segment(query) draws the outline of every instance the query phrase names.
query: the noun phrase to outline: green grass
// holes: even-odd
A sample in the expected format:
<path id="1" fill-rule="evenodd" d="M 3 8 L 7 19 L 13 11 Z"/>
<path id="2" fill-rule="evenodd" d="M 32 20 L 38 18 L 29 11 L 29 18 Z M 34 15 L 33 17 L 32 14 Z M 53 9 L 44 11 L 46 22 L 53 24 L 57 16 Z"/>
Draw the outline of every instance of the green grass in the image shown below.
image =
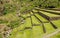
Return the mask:
<path id="1" fill-rule="evenodd" d="M 0 23 L 0 24 L 7 23 L 9 22 L 5 20 L 3 20 L 1 18 Z"/>
<path id="2" fill-rule="evenodd" d="M 2 38 L 2 35 L 0 33 L 0 38 Z"/>

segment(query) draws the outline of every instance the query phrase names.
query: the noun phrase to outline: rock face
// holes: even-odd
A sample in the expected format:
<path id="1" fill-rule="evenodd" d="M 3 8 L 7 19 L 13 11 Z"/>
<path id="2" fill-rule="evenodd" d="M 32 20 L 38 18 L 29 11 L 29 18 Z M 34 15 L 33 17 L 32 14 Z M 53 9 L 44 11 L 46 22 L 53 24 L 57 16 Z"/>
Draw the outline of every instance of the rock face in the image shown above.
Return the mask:
<path id="1" fill-rule="evenodd" d="M 3 30 L 6 26 L 2 24 L 0 24 L 0 32 L 3 31 Z"/>
<path id="2" fill-rule="evenodd" d="M 4 38 L 8 37 L 11 31 L 12 31 L 11 28 L 6 26 L 7 25 L 1 24 L 0 25 L 0 33 L 1 33 L 3 38 Z"/>

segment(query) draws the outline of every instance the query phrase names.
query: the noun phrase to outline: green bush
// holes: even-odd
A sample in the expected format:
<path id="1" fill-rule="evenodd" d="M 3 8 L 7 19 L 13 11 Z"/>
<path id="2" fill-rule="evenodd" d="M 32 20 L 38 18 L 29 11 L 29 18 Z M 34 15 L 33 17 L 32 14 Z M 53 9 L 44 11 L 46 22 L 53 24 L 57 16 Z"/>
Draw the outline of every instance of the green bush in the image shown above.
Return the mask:
<path id="1" fill-rule="evenodd" d="M 9 25 L 8 26 L 12 28 L 12 29 L 18 27 L 20 23 L 19 21 L 11 21 Z"/>
<path id="2" fill-rule="evenodd" d="M 0 20 L 0 24 L 3 23 L 8 23 L 8 21 L 4 20 Z"/>

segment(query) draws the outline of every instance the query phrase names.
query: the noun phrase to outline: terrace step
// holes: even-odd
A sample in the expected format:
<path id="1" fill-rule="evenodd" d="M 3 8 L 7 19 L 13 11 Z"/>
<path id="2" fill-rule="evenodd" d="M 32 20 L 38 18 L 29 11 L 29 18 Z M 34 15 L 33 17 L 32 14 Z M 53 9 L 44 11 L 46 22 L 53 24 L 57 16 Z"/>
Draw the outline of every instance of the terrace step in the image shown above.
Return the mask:
<path id="1" fill-rule="evenodd" d="M 52 21 L 56 20 L 60 20 L 60 17 L 51 17 L 50 20 Z"/>
<path id="2" fill-rule="evenodd" d="M 60 11 L 60 8 L 53 8 L 51 9 L 47 9 L 49 10 Z"/>
<path id="3" fill-rule="evenodd" d="M 52 10 L 40 9 L 40 11 L 44 11 L 50 13 L 60 15 L 60 11 L 54 11 Z"/>
<path id="4" fill-rule="evenodd" d="M 33 24 L 33 26 L 40 26 L 42 24 Z"/>
<path id="5" fill-rule="evenodd" d="M 60 15 L 56 15 L 48 13 L 46 14 L 46 12 L 40 11 L 38 11 L 44 14 L 45 15 L 46 15 L 46 19 L 47 17 L 50 21 L 59 20 L 60 20 Z M 33 10 L 33 12 L 34 12 L 34 11 Z M 37 13 L 36 12 L 36 14 L 37 14 Z M 49 16 L 50 15 L 52 16 Z"/>
<path id="6" fill-rule="evenodd" d="M 49 16 L 46 15 L 40 12 L 36 12 L 44 18 L 47 19 L 54 28 L 57 29 L 57 27 L 49 20 Z"/>
<path id="7" fill-rule="evenodd" d="M 45 9 L 37 8 L 35 9 L 38 10 L 46 12 L 53 14 L 55 14 L 60 15 L 60 11 L 49 10 Z"/>
<path id="8" fill-rule="evenodd" d="M 60 15 L 53 14 L 48 12 L 42 11 L 38 11 L 46 15 L 47 16 L 52 17 L 56 17 L 60 16 Z"/>
<path id="9" fill-rule="evenodd" d="M 28 29 L 32 29 L 32 27 L 25 27 L 24 30 Z"/>

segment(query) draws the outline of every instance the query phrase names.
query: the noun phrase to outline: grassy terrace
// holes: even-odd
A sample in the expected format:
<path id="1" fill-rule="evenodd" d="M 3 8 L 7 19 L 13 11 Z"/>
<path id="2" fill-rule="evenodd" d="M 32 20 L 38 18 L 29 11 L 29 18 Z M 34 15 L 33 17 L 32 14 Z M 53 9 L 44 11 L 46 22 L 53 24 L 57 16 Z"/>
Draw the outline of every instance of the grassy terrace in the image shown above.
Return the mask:
<path id="1" fill-rule="evenodd" d="M 51 33 L 57 31 L 52 27 L 51 23 L 49 23 L 49 21 L 46 19 L 39 15 L 37 13 L 35 14 L 42 22 L 48 22 L 48 23 L 43 23 L 44 24 L 44 27 L 46 31 L 46 33 L 44 33 L 43 27 L 42 25 L 41 22 L 39 22 L 39 20 L 33 15 L 31 17 L 26 18 L 27 16 L 30 16 L 30 14 L 23 15 L 24 18 L 26 18 L 25 20 L 25 23 L 20 25 L 20 26 L 13 29 L 13 31 L 11 32 L 11 35 L 9 36 L 9 38 L 42 38 L 43 36 Z M 42 13 L 46 15 L 51 17 L 59 16 L 59 15 L 51 14 L 46 12 L 48 12 L 40 11 Z M 59 24 L 60 20 L 55 20 L 55 21 L 52 21 L 54 25 L 55 24 L 58 27 L 58 29 L 60 29 L 60 23 Z M 32 26 L 32 24 L 37 24 Z M 56 36 L 52 36 L 51 38 Z M 33 14 L 33 12 L 30 13 Z M 31 23 L 31 20 L 32 20 L 32 23 Z M 58 36 L 56 37 L 57 38 Z M 35 11 L 36 12 L 36 11 Z M 32 19 L 31 19 L 32 18 Z"/>
<path id="2" fill-rule="evenodd" d="M 33 15 L 33 12 L 27 13 L 27 14 L 21 15 L 23 18 L 25 18 L 25 23 L 22 24 L 20 24 L 21 22 L 20 22 L 20 17 L 17 17 L 16 13 L 11 13 L 1 17 L 0 17 L 2 19 L 1 24 L 5 23 L 6 25 L 11 25 L 12 28 L 14 29 L 12 31 L 8 38 L 42 38 L 43 36 L 51 33 L 57 31 L 52 27 L 51 23 L 47 19 L 44 18 L 40 15 L 38 13 L 35 14 L 35 16 Z M 44 11 L 39 11 L 44 14 L 50 17 L 55 17 L 60 15 L 51 14 L 47 12 L 44 12 Z M 59 24 L 60 20 L 55 20 L 55 21 L 52 21 L 54 25 L 56 25 L 58 27 L 58 29 L 60 29 L 60 23 Z M 39 18 L 43 23 L 40 22 L 38 19 Z M 44 33 L 44 29 L 43 28 L 45 28 L 46 33 Z M 44 25 L 44 27 L 42 26 L 42 23 Z M 36 10 L 34 12 L 37 12 Z M 31 13 L 31 16 L 30 16 L 30 13 Z M 56 36 L 53 36 L 51 38 Z M 60 36 L 57 36 L 56 38 Z M 36 17 L 38 17 L 37 19 Z M 29 17 L 27 18 L 27 17 Z M 32 21 L 32 23 L 31 22 Z M 46 23 L 46 22 L 48 22 Z M 1 38 L 3 38 L 1 37 Z M 36 16 L 36 17 L 35 17 Z M 1 36 L 1 35 L 0 35 Z"/>
<path id="3" fill-rule="evenodd" d="M 1 12 L 0 17 L 0 38 L 44 38 L 42 37 L 46 38 L 44 37 L 55 38 L 60 38 L 60 30 L 59 32 L 60 28 L 60 13 L 59 9 L 49 9 L 48 8 L 52 8 L 59 7 L 60 5 L 59 1 L 60 3 L 60 1 L 56 0 L 58 1 L 54 0 L 50 1 L 52 0 L 45 0 L 47 1 L 43 0 L 45 1 L 41 0 L 0 0 L 0 14 Z M 40 9 L 42 8 L 47 8 L 47 9 Z"/>

